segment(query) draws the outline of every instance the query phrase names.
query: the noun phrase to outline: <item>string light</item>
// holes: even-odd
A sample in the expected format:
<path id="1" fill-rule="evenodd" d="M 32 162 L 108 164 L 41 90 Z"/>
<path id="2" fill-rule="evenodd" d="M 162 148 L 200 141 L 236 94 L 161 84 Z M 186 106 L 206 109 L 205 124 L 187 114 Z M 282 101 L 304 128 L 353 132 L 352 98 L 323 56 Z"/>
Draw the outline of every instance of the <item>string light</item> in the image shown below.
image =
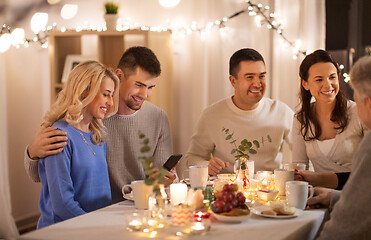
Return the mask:
<path id="1" fill-rule="evenodd" d="M 241 10 L 236 12 L 228 17 L 224 17 L 218 20 L 208 22 L 205 26 L 201 27 L 197 25 L 197 22 L 193 21 L 191 27 L 187 26 L 172 29 L 168 27 L 160 26 L 142 26 L 137 22 L 135 22 L 133 27 L 130 28 L 129 19 L 123 24 L 118 24 L 116 30 L 121 31 L 131 30 L 154 31 L 154 32 L 169 31 L 173 32 L 175 36 L 184 38 L 185 36 L 193 34 L 193 32 L 199 32 L 201 41 L 205 41 L 207 34 L 214 27 L 218 27 L 221 33 L 229 32 L 229 27 L 226 26 L 230 19 L 240 16 L 243 13 L 248 13 L 249 16 L 254 16 L 256 25 L 258 27 L 266 26 L 267 30 L 273 30 L 279 37 L 279 42 L 281 42 L 283 48 L 292 47 L 294 52 L 293 59 L 297 59 L 300 54 L 305 56 L 311 52 L 310 50 L 300 50 L 301 42 L 297 40 L 293 41 L 289 40 L 284 34 L 282 23 L 277 18 L 276 14 L 270 10 L 271 8 L 260 3 L 256 4 L 249 0 L 245 0 L 247 6 Z M 56 30 L 56 23 L 43 29 L 37 33 L 33 41 L 25 38 L 23 44 L 24 47 L 28 47 L 29 43 L 36 42 L 40 43 L 43 48 L 47 46 L 48 31 L 52 30 Z M 74 30 L 70 30 L 63 27 L 59 30 L 62 32 L 71 31 L 81 32 L 83 30 L 106 31 L 106 25 L 94 27 L 86 22 L 83 26 L 77 26 Z M 4 24 L 1 31 L 1 35 L 6 33 L 10 33 L 10 28 Z"/>

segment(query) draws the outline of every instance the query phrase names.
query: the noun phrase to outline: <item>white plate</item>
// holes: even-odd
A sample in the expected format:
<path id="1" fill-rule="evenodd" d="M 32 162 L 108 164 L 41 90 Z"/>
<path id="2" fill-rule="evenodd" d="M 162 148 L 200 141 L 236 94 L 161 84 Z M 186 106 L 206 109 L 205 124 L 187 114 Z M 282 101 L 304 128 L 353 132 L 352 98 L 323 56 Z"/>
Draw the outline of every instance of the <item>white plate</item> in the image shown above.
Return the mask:
<path id="1" fill-rule="evenodd" d="M 271 208 L 268 206 L 262 205 L 264 206 L 260 206 L 254 207 L 250 211 L 256 215 L 268 218 L 276 218 L 280 219 L 289 218 L 293 218 L 299 216 L 303 211 L 304 210 L 296 209 L 295 207 L 295 213 L 292 215 L 276 215 L 278 216 L 266 215 L 260 213 L 263 211 L 268 210 Z"/>
<path id="2" fill-rule="evenodd" d="M 247 219 L 250 215 L 251 214 L 246 215 L 236 216 L 227 216 L 219 214 L 212 212 L 212 215 L 218 220 L 222 222 L 237 223 L 239 223 Z"/>

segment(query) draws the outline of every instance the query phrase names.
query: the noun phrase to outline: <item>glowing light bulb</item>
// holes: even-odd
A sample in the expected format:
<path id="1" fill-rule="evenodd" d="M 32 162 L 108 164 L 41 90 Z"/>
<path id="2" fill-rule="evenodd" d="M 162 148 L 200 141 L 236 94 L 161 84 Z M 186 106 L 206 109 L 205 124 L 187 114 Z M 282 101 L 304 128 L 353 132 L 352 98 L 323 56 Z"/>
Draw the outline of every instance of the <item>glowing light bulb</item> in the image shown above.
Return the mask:
<path id="1" fill-rule="evenodd" d="M 2 35 L 1 34 L 0 41 L 0 52 L 2 53 L 8 50 L 11 44 L 11 34 L 7 33 L 6 33 Z"/>
<path id="2" fill-rule="evenodd" d="M 23 44 L 25 36 L 25 32 L 23 28 L 16 28 L 11 34 L 11 42 L 13 46 L 16 46 L 20 44 Z"/>
<path id="3" fill-rule="evenodd" d="M 34 14 L 31 20 L 31 27 L 32 31 L 36 34 L 40 32 L 43 29 L 45 29 L 45 27 L 48 21 L 48 14 L 46 13 L 42 13 L 38 12 Z"/>
<path id="4" fill-rule="evenodd" d="M 61 17 L 66 20 L 71 19 L 76 16 L 76 15 L 78 11 L 78 5 L 74 4 L 66 4 L 62 7 L 61 12 Z"/>

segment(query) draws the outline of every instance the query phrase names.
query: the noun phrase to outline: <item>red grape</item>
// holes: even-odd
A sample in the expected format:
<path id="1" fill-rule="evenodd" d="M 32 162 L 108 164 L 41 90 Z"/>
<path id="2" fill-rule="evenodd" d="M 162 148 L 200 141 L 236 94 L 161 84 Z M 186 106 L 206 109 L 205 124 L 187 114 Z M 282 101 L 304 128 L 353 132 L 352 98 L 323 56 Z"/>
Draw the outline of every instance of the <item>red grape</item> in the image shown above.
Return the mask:
<path id="1" fill-rule="evenodd" d="M 232 210 L 233 208 L 231 204 L 227 203 L 226 203 L 223 209 L 224 212 L 228 212 Z"/>
<path id="2" fill-rule="evenodd" d="M 233 194 L 231 193 L 233 192 L 226 192 L 225 194 L 224 192 L 223 198 L 225 202 L 230 203 L 234 198 Z"/>
<path id="3" fill-rule="evenodd" d="M 235 208 L 239 206 L 239 203 L 237 199 L 233 199 L 231 202 L 232 207 Z"/>
<path id="4" fill-rule="evenodd" d="M 231 191 L 231 186 L 229 184 L 225 184 L 223 187 L 223 191 L 227 191 L 227 192 Z"/>

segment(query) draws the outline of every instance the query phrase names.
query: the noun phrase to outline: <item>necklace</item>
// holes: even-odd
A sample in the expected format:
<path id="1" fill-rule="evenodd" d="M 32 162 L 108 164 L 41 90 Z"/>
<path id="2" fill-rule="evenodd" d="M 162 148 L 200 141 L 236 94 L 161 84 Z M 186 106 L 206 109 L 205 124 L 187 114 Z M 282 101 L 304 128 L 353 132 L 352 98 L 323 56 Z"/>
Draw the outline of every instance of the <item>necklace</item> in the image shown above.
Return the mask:
<path id="1" fill-rule="evenodd" d="M 93 143 L 89 144 L 85 138 L 83 134 L 80 130 L 76 128 L 80 134 L 84 141 L 91 149 L 94 155 L 95 155 L 94 146 L 94 144 Z"/>

